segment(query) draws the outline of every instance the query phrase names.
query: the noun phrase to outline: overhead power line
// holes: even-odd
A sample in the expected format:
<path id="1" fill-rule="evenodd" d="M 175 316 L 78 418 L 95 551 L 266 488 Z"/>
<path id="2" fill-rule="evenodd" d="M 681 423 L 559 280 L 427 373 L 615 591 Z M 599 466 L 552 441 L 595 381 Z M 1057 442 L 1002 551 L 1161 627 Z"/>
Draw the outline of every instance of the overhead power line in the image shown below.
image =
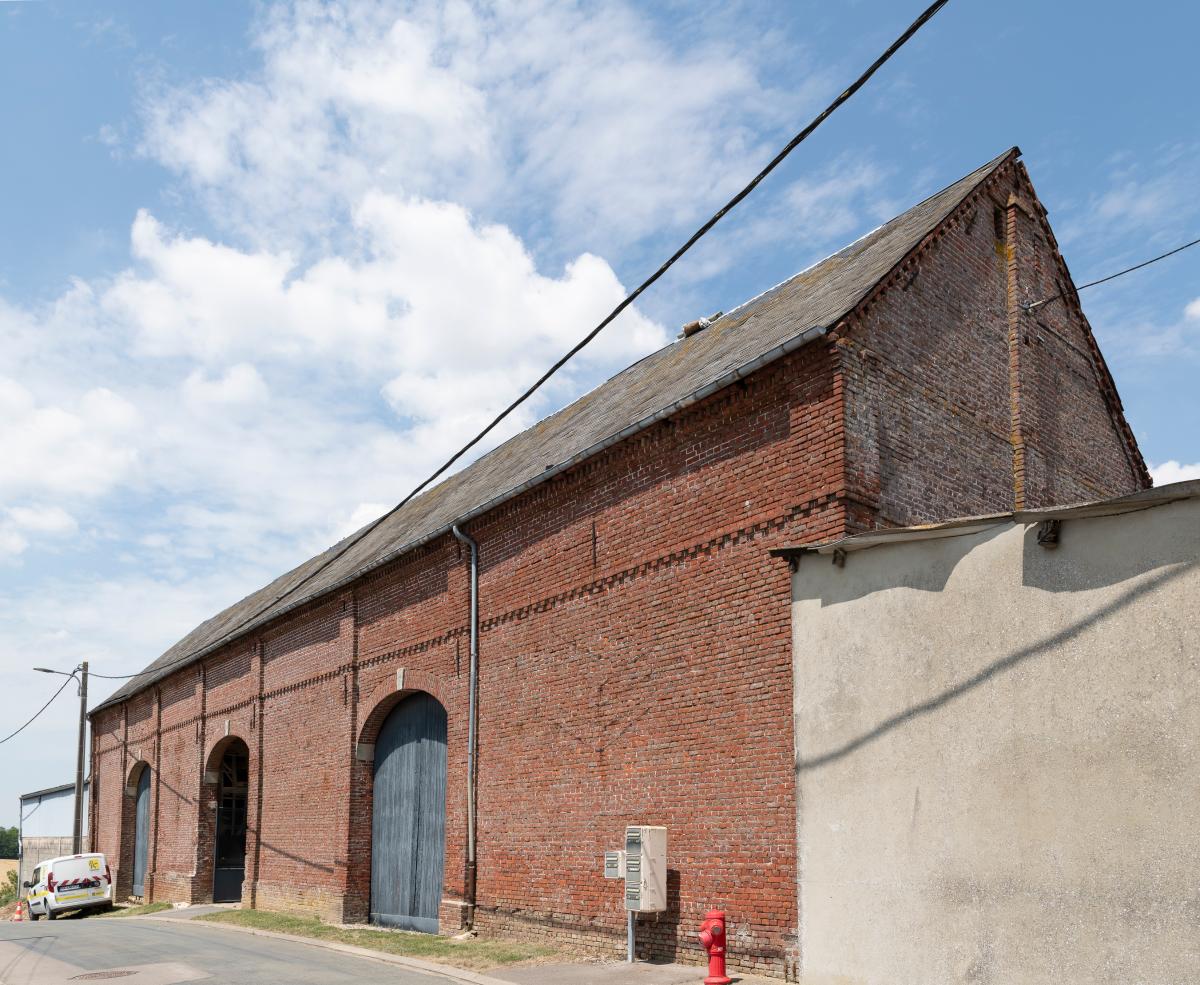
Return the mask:
<path id="1" fill-rule="evenodd" d="M 950 1 L 937 0 L 926 8 L 866 70 L 778 152 L 764 168 L 705 222 L 656 270 L 624 298 L 619 304 L 539 378 L 500 412 L 480 431 L 390 510 L 347 540 L 341 548 L 301 580 L 225 633 L 222 639 L 232 638 L 249 623 L 294 593 L 406 505 L 450 468 L 536 392 L 569 361 L 591 342 L 641 295 L 656 282 L 703 237 L 737 206 L 805 140 L 841 106 L 846 102 L 930 20 Z M 157 670 L 162 671 L 191 659 L 195 655 L 191 653 Z"/>
<path id="2" fill-rule="evenodd" d="M 0 745 L 16 737 L 37 719 L 52 703 L 66 687 L 70 681 L 76 679 L 72 676 L 68 676 L 60 687 L 33 717 L 28 720 L 14 732 L 0 740 Z"/>
<path id="3" fill-rule="evenodd" d="M 1200 237 L 1173 249 L 1167 252 L 1122 270 L 1080 286 L 1075 289 L 1075 293 L 1110 281 L 1174 255 L 1200 243 Z M 1050 297 L 1031 303 L 1027 302 L 1021 306 L 1028 315 L 1038 308 L 1067 296 L 1070 292 L 1062 292 Z"/>

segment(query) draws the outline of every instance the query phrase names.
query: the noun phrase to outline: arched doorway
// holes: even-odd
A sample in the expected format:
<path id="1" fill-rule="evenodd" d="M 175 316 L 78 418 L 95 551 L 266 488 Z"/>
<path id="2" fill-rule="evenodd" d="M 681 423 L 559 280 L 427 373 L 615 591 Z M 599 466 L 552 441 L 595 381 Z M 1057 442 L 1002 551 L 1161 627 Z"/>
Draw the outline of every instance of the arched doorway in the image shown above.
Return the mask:
<path id="1" fill-rule="evenodd" d="M 218 767 L 219 774 L 214 847 L 213 902 L 237 902 L 241 900 L 245 869 L 249 750 L 242 740 L 234 739 L 225 746 Z"/>
<path id="2" fill-rule="evenodd" d="M 122 802 L 119 853 L 116 860 L 116 884 L 114 888 L 114 899 L 130 896 L 146 897 L 150 882 L 152 799 L 153 795 L 152 770 L 147 762 L 140 760 L 133 764 L 126 777 Z"/>
<path id="3" fill-rule="evenodd" d="M 145 897 L 145 885 L 149 851 L 150 787 L 151 769 L 143 764 L 138 777 L 134 797 L 134 832 L 132 886 L 132 896 Z"/>
<path id="4" fill-rule="evenodd" d="M 438 910 L 443 886 L 446 776 L 447 768 L 447 715 L 441 704 L 429 694 L 419 693 L 402 700 L 383 723 L 375 744 L 372 825 L 372 858 L 370 916 L 373 923 L 429 933 L 438 932 Z"/>

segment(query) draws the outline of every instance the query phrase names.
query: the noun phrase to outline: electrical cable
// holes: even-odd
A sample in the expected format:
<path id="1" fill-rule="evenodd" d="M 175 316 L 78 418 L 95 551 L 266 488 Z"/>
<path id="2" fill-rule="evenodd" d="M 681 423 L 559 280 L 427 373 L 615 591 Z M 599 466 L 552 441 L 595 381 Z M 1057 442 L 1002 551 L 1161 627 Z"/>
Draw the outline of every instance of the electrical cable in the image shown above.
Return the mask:
<path id="1" fill-rule="evenodd" d="M 723 218 L 738 205 L 806 139 L 842 105 L 846 102 L 930 20 L 950 1 L 937 0 L 926 8 L 858 78 L 782 148 L 759 173 L 705 222 L 655 271 L 630 293 L 597 325 L 442 465 L 391 509 L 348 539 L 340 549 L 294 585 L 226 632 L 217 644 L 235 637 L 244 627 L 288 597 L 330 565 L 401 509 L 449 469 L 531 396 L 659 279 Z M 176 665 L 172 663 L 154 669 L 154 673 L 160 673 Z M 195 654 L 180 657 L 176 663 L 188 662 Z"/>
<path id="2" fill-rule="evenodd" d="M 1155 263 L 1196 245 L 1200 244 L 1199 238 L 1157 256 L 1120 271 L 1082 285 L 1076 288 L 1074 293 L 1102 284 Z M 1058 294 L 1032 303 L 1026 302 L 1021 306 L 1027 315 L 1038 308 L 1067 296 L 1072 292 L 1063 292 Z"/>
<path id="3" fill-rule="evenodd" d="M 73 675 L 70 675 L 53 695 L 34 716 L 14 732 L 0 740 L 0 745 L 15 737 L 23 731 L 39 717 L 62 692 L 70 681 L 75 679 Z"/>

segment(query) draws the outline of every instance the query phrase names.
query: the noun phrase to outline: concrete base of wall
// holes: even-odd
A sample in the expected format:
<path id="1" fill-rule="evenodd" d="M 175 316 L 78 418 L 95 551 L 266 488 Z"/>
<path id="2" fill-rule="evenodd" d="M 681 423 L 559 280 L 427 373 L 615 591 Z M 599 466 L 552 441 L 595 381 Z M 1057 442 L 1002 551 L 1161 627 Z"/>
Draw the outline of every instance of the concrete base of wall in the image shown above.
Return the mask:
<path id="1" fill-rule="evenodd" d="M 303 916 L 315 916 L 327 922 L 340 923 L 343 918 L 343 896 L 325 890 L 288 883 L 278 883 L 259 881 L 254 888 L 253 896 L 255 908 L 290 913 Z M 243 886 L 243 906 L 249 908 L 252 895 L 249 882 Z"/>
<path id="2" fill-rule="evenodd" d="M 21 845 L 22 852 L 20 860 L 19 884 L 30 881 L 34 870 L 42 861 L 73 853 L 74 842 L 72 836 L 43 836 L 22 838 Z"/>

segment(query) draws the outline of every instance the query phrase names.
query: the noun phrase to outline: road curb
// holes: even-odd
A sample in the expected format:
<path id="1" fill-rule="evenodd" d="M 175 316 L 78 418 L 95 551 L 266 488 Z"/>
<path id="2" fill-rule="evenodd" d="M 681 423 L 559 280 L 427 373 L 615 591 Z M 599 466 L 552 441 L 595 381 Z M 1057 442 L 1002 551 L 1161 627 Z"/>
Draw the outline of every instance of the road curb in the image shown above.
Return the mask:
<path id="1" fill-rule="evenodd" d="M 220 929 L 307 945 L 387 963 L 473 985 L 513 985 L 510 982 L 447 965 L 388 953 L 352 945 L 236 925 L 194 919 L 180 920 L 176 919 L 172 922 Z M 149 915 L 123 918 L 127 920 L 166 922 L 170 919 Z"/>

